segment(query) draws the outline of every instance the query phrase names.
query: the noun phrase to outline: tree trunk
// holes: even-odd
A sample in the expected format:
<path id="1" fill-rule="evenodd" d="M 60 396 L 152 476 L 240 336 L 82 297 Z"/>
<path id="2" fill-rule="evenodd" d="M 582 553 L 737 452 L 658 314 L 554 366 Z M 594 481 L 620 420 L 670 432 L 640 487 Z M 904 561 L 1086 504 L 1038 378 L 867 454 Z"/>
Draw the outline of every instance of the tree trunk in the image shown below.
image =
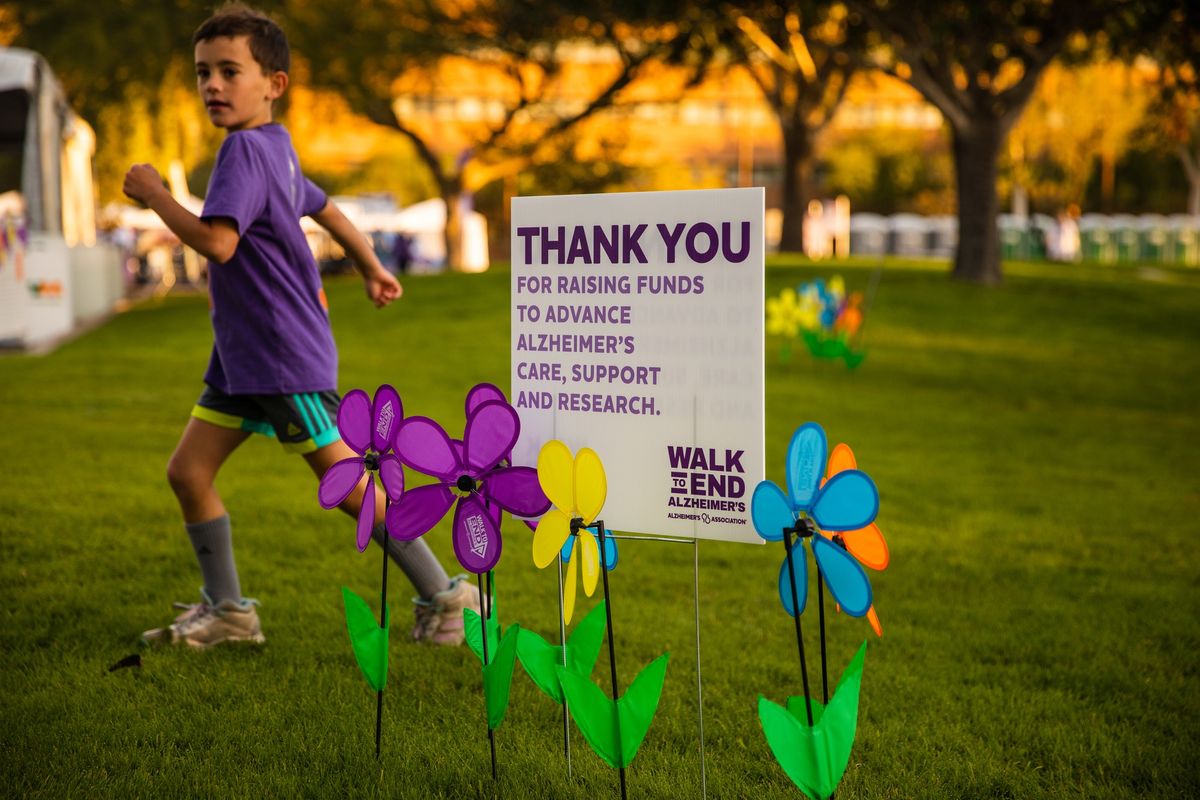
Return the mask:
<path id="1" fill-rule="evenodd" d="M 1004 138 L 1002 126 L 995 120 L 972 120 L 965 130 L 954 129 L 953 136 L 959 227 L 958 242 L 952 275 L 955 279 L 988 285 L 999 284 L 1002 279 L 998 223 L 999 201 L 997 191 L 997 165 L 999 150 Z"/>
<path id="2" fill-rule="evenodd" d="M 444 230 L 444 239 L 446 258 L 446 268 L 451 271 L 463 271 L 462 233 L 463 217 L 460 203 L 462 195 L 461 191 L 443 191 L 442 196 L 446 206 L 446 222 Z"/>
<path id="3" fill-rule="evenodd" d="M 782 126 L 784 149 L 782 200 L 782 220 L 779 252 L 802 252 L 804 241 L 804 223 L 811 191 L 813 149 L 810 132 L 802 120 L 792 120 Z"/>
<path id="4" fill-rule="evenodd" d="M 1114 201 L 1115 195 L 1115 156 L 1105 153 L 1100 155 L 1101 163 L 1101 210 L 1105 213 L 1109 214 L 1113 213 L 1115 205 Z"/>
<path id="5" fill-rule="evenodd" d="M 1195 216 L 1200 214 L 1200 148 L 1195 157 L 1186 145 L 1180 144 L 1177 150 L 1177 154 L 1183 167 L 1188 186 L 1187 214 Z"/>

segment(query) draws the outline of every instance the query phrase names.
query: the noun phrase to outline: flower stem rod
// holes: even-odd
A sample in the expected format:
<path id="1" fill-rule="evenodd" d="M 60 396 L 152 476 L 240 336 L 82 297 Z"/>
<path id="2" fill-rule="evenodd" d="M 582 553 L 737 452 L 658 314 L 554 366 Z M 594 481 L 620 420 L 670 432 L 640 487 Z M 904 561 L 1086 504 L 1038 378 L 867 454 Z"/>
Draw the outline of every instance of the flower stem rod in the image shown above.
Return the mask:
<path id="1" fill-rule="evenodd" d="M 799 610 L 799 602 L 793 562 L 791 536 L 798 531 L 793 528 L 783 528 L 783 541 L 785 545 L 786 563 L 791 587 L 793 615 L 800 663 L 807 718 L 809 726 L 813 727 L 813 715 L 812 710 L 805 652 L 803 642 Z"/>
<path id="2" fill-rule="evenodd" d="M 826 635 L 825 612 L 823 581 L 823 574 L 818 567 L 817 572 L 817 583 L 820 641 L 821 669 L 822 681 L 823 703 L 828 704 L 828 680 L 826 650 Z"/>
<path id="3" fill-rule="evenodd" d="M 600 551 L 600 560 L 602 571 L 605 601 L 608 645 L 612 691 L 614 703 L 613 707 L 618 741 L 620 740 L 620 725 L 616 702 L 619 698 L 617 672 L 610 597 L 607 562 L 604 556 L 605 548 L 606 531 L 602 520 L 597 520 L 590 525 L 584 527 L 595 528 L 598 534 Z M 619 772 L 621 795 L 622 800 L 627 798 L 626 772 L 624 767 L 620 767 Z"/>
<path id="4" fill-rule="evenodd" d="M 381 582 L 381 595 L 380 628 L 385 628 L 387 619 L 387 587 L 388 565 L 389 559 L 385 542 L 381 547 L 383 554 Z M 377 693 L 377 712 L 375 738 L 377 760 L 381 754 L 381 734 L 383 699 L 384 691 L 382 687 Z M 385 498 L 385 508 L 389 503 Z"/>
<path id="5" fill-rule="evenodd" d="M 477 573 L 477 578 L 481 601 L 481 611 L 480 620 L 482 647 L 482 661 L 485 669 L 489 662 L 488 645 L 488 627 L 487 623 L 491 616 L 491 572 L 487 571 L 488 576 L 486 592 L 482 573 Z M 494 730 L 489 725 L 488 732 L 493 786 L 497 780 L 497 768 Z"/>
<path id="6" fill-rule="evenodd" d="M 563 592 L 564 594 L 562 562 L 561 558 L 556 558 L 558 577 L 558 590 L 559 612 L 558 619 L 560 627 L 560 640 L 563 666 L 567 667 L 567 640 L 565 626 Z M 567 762 L 568 772 L 568 777 L 572 777 L 572 770 L 569 727 L 569 716 L 568 701 L 564 693 L 562 700 L 563 714 L 563 732 L 564 750 Z"/>
<path id="7" fill-rule="evenodd" d="M 823 703 L 828 703 L 828 678 L 826 648 L 826 634 L 825 611 L 823 581 L 823 573 L 818 566 L 816 578 L 817 582 L 820 645 Z M 804 516 L 797 520 L 795 524 L 790 530 L 800 538 L 810 538 L 816 535 L 816 528 L 812 519 Z"/>
<path id="8" fill-rule="evenodd" d="M 819 620 L 822 687 L 823 704 L 828 706 L 828 676 L 827 669 L 825 611 L 823 581 L 823 574 L 818 566 L 817 573 L 817 585 Z M 835 795 L 831 794 L 829 800 L 833 800 Z"/>

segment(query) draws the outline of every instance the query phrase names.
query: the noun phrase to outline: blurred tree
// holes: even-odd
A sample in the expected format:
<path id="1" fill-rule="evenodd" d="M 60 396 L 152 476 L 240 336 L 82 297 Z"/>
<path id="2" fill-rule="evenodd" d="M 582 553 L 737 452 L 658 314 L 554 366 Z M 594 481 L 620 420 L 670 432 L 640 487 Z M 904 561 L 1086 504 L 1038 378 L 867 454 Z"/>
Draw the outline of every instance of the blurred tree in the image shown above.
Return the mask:
<path id="1" fill-rule="evenodd" d="M 677 55 L 686 48 L 679 25 L 662 23 L 665 11 L 653 1 L 638 3 L 616 0 L 601 7 L 566 0 L 308 0 L 293 3 L 289 20 L 295 46 L 311 59 L 314 84 L 339 91 L 356 111 L 407 136 L 432 176 L 447 207 L 446 244 L 449 265 L 459 264 L 461 213 L 474 192 L 531 164 L 561 159 L 570 129 L 613 104 L 649 61 Z"/>
<path id="2" fill-rule="evenodd" d="M 1070 204 L 1082 205 L 1085 191 L 1097 160 L 1101 163 L 1102 182 L 1110 204 L 1116 163 L 1128 148 L 1134 133 L 1143 122 L 1153 94 L 1145 79 L 1130 66 L 1109 58 L 1102 51 L 1101 59 L 1078 65 L 1054 64 L 1048 67 L 1027 109 L 1008 137 L 1007 150 L 1014 191 L 1027 190 L 1039 211 L 1053 213 Z"/>
<path id="3" fill-rule="evenodd" d="M 1164 124 L 1151 128 L 1165 145 L 1174 149 L 1188 183 L 1186 214 L 1200 215 L 1200 64 L 1186 63 L 1163 65 L 1161 69 L 1161 93 L 1156 103 L 1155 113 Z M 1200 40 L 1193 44 L 1200 49 Z"/>
<path id="4" fill-rule="evenodd" d="M 1200 215 L 1200 4 L 1186 0 L 1153 4 L 1159 13 L 1148 13 L 1135 24 L 1118 20 L 1112 34 L 1118 52 L 1129 58 L 1148 57 L 1155 65 L 1157 95 L 1149 110 L 1153 121 L 1148 127 L 1149 138 L 1161 147 L 1174 153 L 1179 160 L 1188 183 L 1187 214 Z"/>
<path id="5" fill-rule="evenodd" d="M 211 10 L 211 2 L 180 0 L 170 3 L 98 2 L 91 0 L 40 0 L 33 2 L 0 2 L 0 16 L 16 30 L 10 44 L 40 52 L 69 91 L 72 103 L 85 119 L 95 119 L 103 109 L 123 103 L 131 86 L 146 90 L 155 90 L 179 57 L 186 58 L 190 75 L 192 31 Z"/>
<path id="6" fill-rule="evenodd" d="M 892 0 L 848 0 L 851 7 L 859 10 L 879 34 L 878 65 L 909 82 L 943 113 L 952 130 L 958 206 L 959 238 L 952 274 L 958 279 L 988 284 L 1002 280 L 998 226 L 997 164 L 1004 141 L 1031 98 L 1041 73 L 1074 33 L 1102 25 L 1110 6 L 1123 4 L 1118 0 L 1033 0 L 915 0 L 903 3 Z"/>
<path id="7" fill-rule="evenodd" d="M 331 195 L 367 192 L 390 194 L 400 205 L 404 206 L 439 196 L 432 178 L 417 157 L 410 141 L 395 129 L 376 125 L 353 111 L 342 96 L 328 89 L 312 89 L 312 65 L 298 52 L 294 56 L 286 113 L 281 120 L 289 130 L 306 174 Z"/>
<path id="8" fill-rule="evenodd" d="M 889 214 L 908 212 L 931 215 L 945 215 L 953 212 L 953 166 L 940 132 L 913 130 L 890 127 L 876 127 L 842 134 L 830 143 L 827 154 L 822 157 L 825 190 L 833 194 L 845 194 L 851 198 L 856 211 Z"/>
<path id="9" fill-rule="evenodd" d="M 710 9 L 706 3 L 696 4 L 690 19 L 704 22 L 712 32 L 708 39 L 717 43 L 731 65 L 747 69 L 778 119 L 783 147 L 782 220 L 780 250 L 797 252 L 803 249 L 803 223 L 813 191 L 813 172 L 819 138 L 833 119 L 855 71 L 862 66 L 866 32 L 857 14 L 851 14 L 841 2 L 753 0 L 720 4 Z"/>
<path id="10" fill-rule="evenodd" d="M 1176 153 L 1163 147 L 1159 131 L 1151 129 L 1152 117 L 1148 115 L 1146 124 L 1134 138 L 1130 148 L 1122 154 L 1116 165 L 1115 172 L 1118 178 L 1114 185 L 1113 207 L 1123 212 L 1137 214 L 1177 214 L 1186 208 L 1189 193 L 1187 180 Z M 1084 198 L 1083 208 L 1098 209 L 1103 207 L 1100 170 L 1093 170 Z"/>

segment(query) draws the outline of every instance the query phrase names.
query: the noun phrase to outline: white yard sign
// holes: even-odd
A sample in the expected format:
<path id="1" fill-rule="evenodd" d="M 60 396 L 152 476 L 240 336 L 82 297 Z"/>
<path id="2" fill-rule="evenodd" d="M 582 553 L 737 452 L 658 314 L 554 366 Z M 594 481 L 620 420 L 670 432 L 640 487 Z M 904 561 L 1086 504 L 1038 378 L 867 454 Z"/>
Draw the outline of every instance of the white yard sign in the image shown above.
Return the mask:
<path id="1" fill-rule="evenodd" d="M 609 529 L 655 535 L 760 542 L 750 518 L 750 494 L 764 475 L 764 393 L 763 322 L 764 275 L 763 190 L 752 189 L 515 198 L 512 204 L 512 402 L 523 424 L 514 462 L 534 465 L 541 443 L 557 437 L 574 450 L 591 446 L 604 462 L 609 493 L 601 516 Z"/>

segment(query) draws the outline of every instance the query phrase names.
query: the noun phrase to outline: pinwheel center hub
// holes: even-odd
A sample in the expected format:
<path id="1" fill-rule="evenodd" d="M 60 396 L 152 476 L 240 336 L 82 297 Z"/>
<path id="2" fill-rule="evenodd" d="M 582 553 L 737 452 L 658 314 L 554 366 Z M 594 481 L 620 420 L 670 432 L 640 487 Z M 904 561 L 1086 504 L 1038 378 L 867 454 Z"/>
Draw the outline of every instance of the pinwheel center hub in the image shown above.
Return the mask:
<path id="1" fill-rule="evenodd" d="M 802 539 L 811 537 L 816 534 L 816 527 L 812 519 L 805 517 L 797 519 L 792 532 Z"/>
<path id="2" fill-rule="evenodd" d="M 464 474 L 458 477 L 456 481 L 456 487 L 460 492 L 469 493 L 475 489 L 475 481 L 470 475 Z"/>
<path id="3" fill-rule="evenodd" d="M 369 450 L 363 457 L 363 462 L 367 470 L 372 471 L 377 471 L 379 468 L 379 454 Z"/>

